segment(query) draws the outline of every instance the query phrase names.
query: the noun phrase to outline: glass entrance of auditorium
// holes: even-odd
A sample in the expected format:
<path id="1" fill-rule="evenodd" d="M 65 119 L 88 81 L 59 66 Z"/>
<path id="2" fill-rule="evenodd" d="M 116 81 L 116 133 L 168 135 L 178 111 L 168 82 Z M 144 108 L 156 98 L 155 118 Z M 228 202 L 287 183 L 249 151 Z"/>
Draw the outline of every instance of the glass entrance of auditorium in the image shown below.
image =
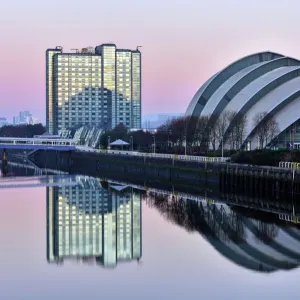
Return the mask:
<path id="1" fill-rule="evenodd" d="M 300 150 L 300 143 L 294 143 L 294 149 Z"/>

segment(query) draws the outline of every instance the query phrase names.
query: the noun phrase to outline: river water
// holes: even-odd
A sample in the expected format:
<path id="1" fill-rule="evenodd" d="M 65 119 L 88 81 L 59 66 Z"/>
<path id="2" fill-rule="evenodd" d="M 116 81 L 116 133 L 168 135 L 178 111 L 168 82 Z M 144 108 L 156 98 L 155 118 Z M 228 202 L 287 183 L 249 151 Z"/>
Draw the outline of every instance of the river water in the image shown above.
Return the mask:
<path id="1" fill-rule="evenodd" d="M 134 186 L 126 183 L 78 175 L 55 174 L 49 175 L 28 171 L 17 172 L 14 168 L 8 177 L 0 178 L 0 264 L 1 268 L 0 299 L 193 299 L 275 299 L 298 298 L 300 290 L 298 281 L 300 258 L 300 227 L 293 223 L 295 219 L 281 209 L 280 216 L 274 209 L 252 210 L 211 199 L 141 186 Z M 289 222 L 279 219 L 291 217 Z"/>

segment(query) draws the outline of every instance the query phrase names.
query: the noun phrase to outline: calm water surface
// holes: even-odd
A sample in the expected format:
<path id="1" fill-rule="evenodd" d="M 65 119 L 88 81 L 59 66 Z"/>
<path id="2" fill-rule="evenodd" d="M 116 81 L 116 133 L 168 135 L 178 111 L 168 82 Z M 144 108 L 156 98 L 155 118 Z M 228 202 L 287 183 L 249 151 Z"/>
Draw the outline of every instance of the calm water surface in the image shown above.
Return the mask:
<path id="1" fill-rule="evenodd" d="M 56 175 L 50 176 L 7 178 L 0 179 L 0 264 L 1 268 L 0 289 L 0 299 L 185 299 L 189 297 L 203 299 L 282 299 L 299 297 L 300 231 L 295 225 L 277 222 L 278 216 L 265 220 L 256 219 L 225 204 L 191 200 L 161 192 L 138 189 L 128 185 L 82 176 L 70 176 Z"/>

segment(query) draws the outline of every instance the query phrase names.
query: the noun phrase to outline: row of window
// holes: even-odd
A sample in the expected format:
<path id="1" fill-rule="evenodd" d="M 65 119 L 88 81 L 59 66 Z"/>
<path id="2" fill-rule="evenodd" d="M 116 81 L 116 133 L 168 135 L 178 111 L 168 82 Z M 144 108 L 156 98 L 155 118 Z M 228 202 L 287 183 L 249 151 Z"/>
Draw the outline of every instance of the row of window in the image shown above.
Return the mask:
<path id="1" fill-rule="evenodd" d="M 100 111 L 96 113 L 89 113 L 89 114 L 85 112 L 81 113 L 82 112 L 76 112 L 72 111 L 72 113 L 67 113 L 69 112 L 64 113 L 60 113 L 57 115 L 61 118 L 59 119 L 67 119 L 72 116 L 76 116 L 81 117 L 85 116 L 86 117 L 92 117 L 97 115 L 99 117 L 107 117 L 107 111 Z"/>
<path id="2" fill-rule="evenodd" d="M 59 97 L 58 100 L 58 104 L 64 105 L 66 107 L 71 106 L 73 105 L 77 107 L 78 106 L 87 106 L 85 107 L 98 106 L 106 105 L 109 103 L 105 100 L 108 98 L 106 98 L 102 101 L 92 102 L 90 101 L 89 103 L 87 99 L 84 100 L 87 102 L 80 102 L 85 99 L 78 97 L 79 98 L 72 97 L 72 102 L 67 101 L 63 102 L 63 98 L 61 97 Z M 96 100 L 94 99 L 89 99 L 94 101 Z M 74 102 L 75 101 L 77 102 Z"/>
<path id="3" fill-rule="evenodd" d="M 97 87 L 87 87 L 80 91 L 80 94 L 84 94 L 85 95 L 89 94 L 90 95 L 94 95 L 98 93 L 98 94 L 102 92 L 104 93 L 102 94 L 111 94 L 112 92 L 105 89 L 103 89 L 103 92 L 99 86 L 99 88 Z M 70 88 L 64 87 L 59 87 L 58 89 L 59 91 L 63 91 L 67 92 L 71 89 Z"/>
<path id="4" fill-rule="evenodd" d="M 59 202 L 59 207 L 60 209 L 64 209 L 66 210 L 71 209 L 75 210 L 77 208 L 74 206 L 72 208 L 72 205 L 80 206 L 90 206 L 94 207 L 98 206 L 100 207 L 109 201 L 109 199 L 107 193 L 94 195 L 91 196 L 88 192 L 76 192 L 78 193 L 73 193 L 71 197 L 69 194 L 68 197 L 76 198 L 78 197 L 82 197 L 89 198 L 83 202 L 81 202 L 82 200 L 75 199 L 71 200 L 69 204 L 67 204 L 64 202 Z M 101 202 L 98 200 L 101 199 Z M 61 207 L 64 206 L 63 208 Z"/>
<path id="5" fill-rule="evenodd" d="M 66 70 L 71 70 L 76 71 L 87 70 L 91 71 L 92 70 L 99 70 L 99 72 L 102 68 L 101 64 L 97 65 L 91 64 L 87 65 L 73 64 L 58 64 L 58 66 L 54 69 L 59 70 L 57 71 Z M 105 68 L 103 69 L 108 70 L 112 70 L 116 69 L 125 72 L 131 72 L 132 69 L 130 65 L 124 63 L 122 64 L 111 65 L 109 64 L 104 64 Z M 135 71 L 139 70 L 139 68 L 135 67 L 134 69 Z M 48 68 L 48 70 L 51 70 L 55 68 Z"/>

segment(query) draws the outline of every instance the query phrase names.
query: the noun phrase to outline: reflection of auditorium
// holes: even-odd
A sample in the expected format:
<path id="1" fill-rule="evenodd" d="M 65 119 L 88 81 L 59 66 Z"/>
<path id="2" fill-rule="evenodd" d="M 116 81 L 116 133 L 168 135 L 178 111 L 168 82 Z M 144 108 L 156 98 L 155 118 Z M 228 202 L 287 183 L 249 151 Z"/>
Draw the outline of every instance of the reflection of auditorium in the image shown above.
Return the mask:
<path id="1" fill-rule="evenodd" d="M 59 187 L 47 187 L 47 256 L 48 262 L 62 263 L 66 259 L 72 259 L 76 261 L 83 261 L 91 264 L 95 263 L 109 267 L 114 267 L 118 262 L 135 260 L 139 261 L 142 255 L 141 236 L 141 198 L 139 194 L 134 193 L 131 187 L 107 184 L 93 178 L 88 178 L 81 181 L 79 185 L 75 186 Z"/>
<path id="2" fill-rule="evenodd" d="M 151 206 L 156 207 L 162 215 L 170 221 L 179 225 L 190 231 L 197 231 L 220 253 L 236 264 L 248 269 L 263 272 L 271 272 L 279 270 L 289 270 L 300 266 L 300 230 L 295 225 L 280 221 L 278 216 L 269 214 L 265 212 L 255 212 L 246 216 L 245 213 L 235 208 L 230 208 L 228 205 L 217 203 L 198 202 L 190 200 L 185 200 L 170 196 L 152 196 L 148 202 Z"/>

